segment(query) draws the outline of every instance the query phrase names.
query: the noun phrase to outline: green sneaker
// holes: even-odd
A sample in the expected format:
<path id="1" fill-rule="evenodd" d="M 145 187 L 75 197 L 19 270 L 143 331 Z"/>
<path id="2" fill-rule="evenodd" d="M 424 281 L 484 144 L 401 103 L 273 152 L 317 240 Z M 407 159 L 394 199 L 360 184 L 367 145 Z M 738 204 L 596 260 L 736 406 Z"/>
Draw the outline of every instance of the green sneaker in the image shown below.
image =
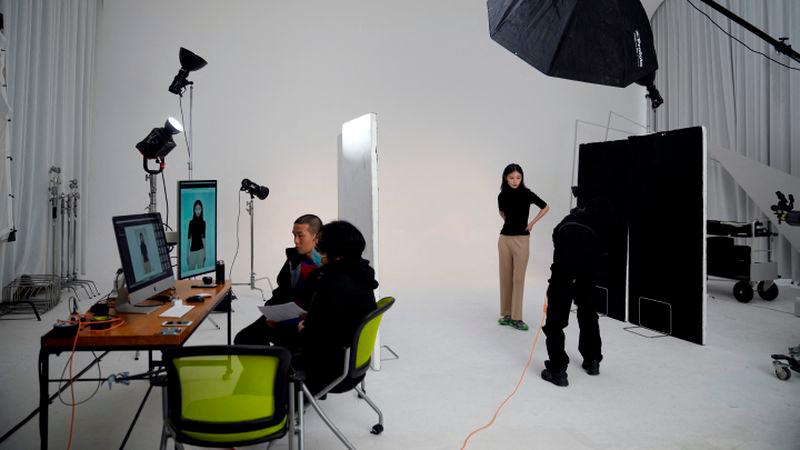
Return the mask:
<path id="1" fill-rule="evenodd" d="M 499 319 L 498 320 L 499 325 L 510 325 L 512 322 L 511 316 L 507 315 Z"/>
<path id="2" fill-rule="evenodd" d="M 525 331 L 526 331 L 530 328 L 528 326 L 524 321 L 520 320 L 511 320 L 510 322 L 510 326 L 518 330 Z"/>

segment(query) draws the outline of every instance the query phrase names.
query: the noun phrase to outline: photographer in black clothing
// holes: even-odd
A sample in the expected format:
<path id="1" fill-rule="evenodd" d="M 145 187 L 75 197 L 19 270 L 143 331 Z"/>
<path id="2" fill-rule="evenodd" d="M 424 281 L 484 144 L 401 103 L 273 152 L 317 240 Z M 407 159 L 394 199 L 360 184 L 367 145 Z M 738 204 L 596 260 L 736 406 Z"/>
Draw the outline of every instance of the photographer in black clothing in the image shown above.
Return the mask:
<path id="1" fill-rule="evenodd" d="M 556 227 L 553 232 L 554 255 L 547 293 L 548 300 L 545 324 L 543 328 L 549 358 L 541 375 L 543 379 L 559 386 L 568 386 L 566 369 L 570 360 L 565 351 L 565 336 L 563 331 L 567 325 L 573 299 L 577 306 L 577 317 L 580 330 L 578 350 L 583 357 L 582 367 L 591 375 L 599 375 L 599 364 L 602 359 L 598 317 L 592 294 L 596 283 L 596 276 L 604 249 L 603 238 L 611 212 L 610 203 L 603 199 L 596 199 L 589 202 L 585 209 L 573 209 Z"/>
<path id="2" fill-rule="evenodd" d="M 301 332 L 301 354 L 296 357 L 293 364 L 297 367 L 305 370 L 306 378 L 305 383 L 312 394 L 316 394 L 342 374 L 344 359 L 344 348 L 351 345 L 357 329 L 365 317 L 377 308 L 373 291 L 378 287 L 374 271 L 362 256 L 366 244 L 363 235 L 356 227 L 346 221 L 335 221 L 322 226 L 316 248 L 322 256 L 323 265 L 315 273 L 315 291 L 307 316 L 299 325 Z M 333 392 L 350 389 L 361 380 L 346 379 Z"/>

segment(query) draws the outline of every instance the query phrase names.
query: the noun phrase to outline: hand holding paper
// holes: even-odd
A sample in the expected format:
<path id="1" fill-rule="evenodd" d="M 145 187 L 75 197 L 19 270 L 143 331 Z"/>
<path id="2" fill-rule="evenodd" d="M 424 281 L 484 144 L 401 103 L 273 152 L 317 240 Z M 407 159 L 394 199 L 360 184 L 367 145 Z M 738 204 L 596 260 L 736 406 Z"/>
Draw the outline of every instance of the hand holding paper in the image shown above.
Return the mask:
<path id="1" fill-rule="evenodd" d="M 258 308 L 268 321 L 281 322 L 298 318 L 307 312 L 301 308 L 294 302 L 288 302 L 288 303 L 276 305 L 269 305 L 259 306 Z"/>

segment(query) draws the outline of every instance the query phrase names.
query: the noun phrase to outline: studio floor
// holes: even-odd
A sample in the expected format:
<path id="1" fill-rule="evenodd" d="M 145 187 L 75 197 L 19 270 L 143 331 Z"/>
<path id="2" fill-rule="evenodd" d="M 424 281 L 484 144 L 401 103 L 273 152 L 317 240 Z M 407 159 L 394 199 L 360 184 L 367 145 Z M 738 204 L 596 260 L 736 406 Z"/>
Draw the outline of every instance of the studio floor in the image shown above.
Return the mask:
<path id="1" fill-rule="evenodd" d="M 471 438 L 469 449 L 800 449 L 800 373 L 785 382 L 777 379 L 772 370 L 770 353 L 785 353 L 788 347 L 800 344 L 800 319 L 792 314 L 799 288 L 781 284 L 781 297 L 770 303 L 757 298 L 746 305 L 733 300 L 730 281 L 709 281 L 707 345 L 700 346 L 670 337 L 645 338 L 623 330 L 627 324 L 607 318 L 600 318 L 604 358 L 599 377 L 590 377 L 581 370 L 577 344 L 577 324 L 573 317 L 567 335 L 570 387 L 558 388 L 538 378 L 546 355 L 543 336 L 537 344 L 532 363 L 521 386 L 491 427 Z M 383 339 L 401 358 L 383 361 L 382 371 L 367 374 L 367 391 L 385 411 L 385 432 L 378 437 L 368 433 L 377 416 L 353 393 L 330 395 L 321 405 L 359 449 L 459 449 L 470 432 L 488 422 L 501 401 L 512 391 L 526 362 L 541 318 L 545 279 L 530 278 L 526 294 L 525 317 L 532 329 L 526 333 L 497 325 L 497 293 L 490 291 L 384 289 L 383 295 L 394 295 L 398 301 L 382 323 Z M 0 432 L 5 433 L 37 406 L 36 361 L 40 336 L 67 311 L 64 303 L 38 321 L 10 315 L 0 323 Z M 102 386 L 91 400 L 78 406 L 72 449 L 117 449 L 147 387 L 142 382 L 126 385 Z M 154 390 L 126 447 L 130 449 L 157 449 L 161 428 L 160 392 Z M 305 438 L 309 449 L 343 448 L 312 410 L 308 410 Z M 50 408 L 50 448 L 65 448 L 71 409 L 56 400 Z M 234 332 L 248 324 L 257 314 L 258 295 L 240 287 L 233 317 Z M 146 370 L 146 357 L 136 362 L 131 351 L 107 355 L 101 366 L 103 376 L 122 371 L 138 372 Z M 0 448 L 19 449 L 39 448 L 38 422 L 35 418 L 2 444 Z M 189 345 L 225 343 L 225 314 L 216 314 L 212 316 L 223 328 L 219 331 L 206 321 L 189 341 Z M 83 382 L 76 390 L 77 401 L 87 398 L 97 385 Z M 68 356 L 63 355 L 51 361 L 51 376 L 58 376 Z M 91 356 L 76 357 L 76 368 L 84 365 Z M 272 446 L 276 449 L 288 448 L 285 439 Z M 87 309 L 90 301 L 82 300 L 81 309 Z"/>

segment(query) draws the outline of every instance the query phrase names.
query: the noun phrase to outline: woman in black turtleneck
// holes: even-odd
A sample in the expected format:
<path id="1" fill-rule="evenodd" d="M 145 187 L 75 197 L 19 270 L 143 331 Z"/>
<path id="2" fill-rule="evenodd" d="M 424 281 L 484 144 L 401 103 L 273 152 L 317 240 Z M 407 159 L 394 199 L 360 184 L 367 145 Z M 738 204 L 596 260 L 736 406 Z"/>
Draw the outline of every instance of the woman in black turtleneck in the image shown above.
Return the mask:
<path id="1" fill-rule="evenodd" d="M 504 169 L 501 184 L 501 191 L 498 196 L 499 213 L 504 222 L 498 242 L 500 283 L 500 301 L 501 317 L 497 322 L 501 325 L 508 325 L 519 330 L 528 330 L 528 326 L 522 319 L 523 295 L 525 278 L 529 255 L 530 233 L 533 227 L 549 210 L 548 204 L 525 186 L 523 169 L 518 165 L 511 163 Z M 540 210 L 532 221 L 528 221 L 531 204 L 535 204 Z"/>

